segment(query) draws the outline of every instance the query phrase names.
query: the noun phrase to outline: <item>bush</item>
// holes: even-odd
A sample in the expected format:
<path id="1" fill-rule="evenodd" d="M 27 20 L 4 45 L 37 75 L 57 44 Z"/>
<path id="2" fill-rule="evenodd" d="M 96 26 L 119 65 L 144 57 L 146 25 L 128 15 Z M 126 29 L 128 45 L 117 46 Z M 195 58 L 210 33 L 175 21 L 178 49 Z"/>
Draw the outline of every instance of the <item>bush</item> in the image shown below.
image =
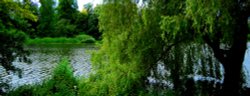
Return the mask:
<path id="1" fill-rule="evenodd" d="M 79 91 L 80 96 L 127 96 L 129 95 L 136 96 L 146 92 L 141 86 L 140 83 L 141 74 L 142 72 L 138 69 L 137 64 L 118 64 L 120 63 L 114 64 L 110 64 L 106 62 L 104 63 L 96 64 L 102 59 L 106 59 L 104 58 L 98 58 L 100 57 L 96 55 L 98 54 L 94 54 L 92 58 L 93 67 L 94 73 L 92 74 L 87 78 L 82 79 L 80 83 L 79 81 Z M 94 62 L 96 62 L 97 63 L 93 63 Z"/>
<path id="2" fill-rule="evenodd" d="M 80 41 L 82 43 L 94 43 L 96 41 L 95 38 L 91 37 L 93 36 L 87 35 L 79 35 L 75 37 L 77 38 L 76 39 Z"/>
<path id="3" fill-rule="evenodd" d="M 22 86 L 14 90 L 15 91 L 11 91 L 6 95 L 9 96 L 32 96 L 34 93 L 33 88 L 34 90 L 34 87 L 29 85 L 25 85 L 23 86 Z"/>
<path id="4" fill-rule="evenodd" d="M 70 64 L 67 59 L 66 61 L 65 59 L 55 68 L 52 78 L 52 80 L 48 81 L 49 85 L 53 85 L 51 86 L 52 88 L 52 93 L 56 94 L 54 95 L 63 96 L 73 96 L 76 90 L 75 89 L 77 85 L 77 82 L 73 75 L 73 71 L 70 65 L 68 64 Z"/>

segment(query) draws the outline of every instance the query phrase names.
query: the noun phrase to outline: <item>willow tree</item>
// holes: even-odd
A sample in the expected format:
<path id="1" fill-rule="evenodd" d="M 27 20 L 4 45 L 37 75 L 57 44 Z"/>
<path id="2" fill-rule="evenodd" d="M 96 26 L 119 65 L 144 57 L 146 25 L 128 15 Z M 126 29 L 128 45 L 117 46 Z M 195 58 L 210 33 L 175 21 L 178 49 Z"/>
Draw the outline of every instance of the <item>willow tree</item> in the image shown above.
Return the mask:
<path id="1" fill-rule="evenodd" d="M 250 4 L 249 0 L 230 0 L 226 1 L 222 0 L 185 0 L 185 6 L 182 6 L 185 8 L 181 13 L 173 15 L 167 15 L 163 16 L 161 29 L 165 30 L 167 35 L 176 38 L 182 38 L 184 33 L 188 33 L 194 37 L 195 41 L 204 42 L 212 48 L 214 55 L 217 59 L 223 65 L 224 69 L 224 75 L 223 90 L 222 95 L 228 96 L 230 95 L 239 96 L 239 90 L 241 87 L 240 82 L 242 66 L 243 61 L 246 48 L 247 40 L 247 34 L 249 33 L 247 20 L 248 21 L 249 14 L 250 8 Z M 183 27 L 183 25 L 191 25 L 187 27 Z"/>
<path id="2" fill-rule="evenodd" d="M 101 31 L 103 31 L 103 45 L 99 51 L 94 55 L 93 60 L 93 66 L 95 70 L 95 74 L 91 76 L 88 83 L 82 84 L 86 87 L 87 85 L 91 86 L 84 89 L 81 88 L 84 94 L 82 95 L 139 95 L 141 90 L 142 91 L 146 90 L 146 86 L 148 85 L 147 78 L 150 74 L 150 69 L 155 68 L 157 62 L 159 58 L 159 54 L 163 51 L 155 49 L 163 49 L 164 44 L 161 38 L 159 23 L 161 19 L 159 13 L 154 9 L 148 9 L 146 10 L 138 8 L 137 3 L 129 0 L 105 0 L 103 5 L 101 5 L 98 11 L 99 15 L 99 27 Z"/>
<path id="3" fill-rule="evenodd" d="M 247 35 L 249 31 L 247 28 L 247 18 L 249 15 L 249 2 L 245 1 L 236 2 L 236 1 L 223 2 L 223 0 L 208 0 L 204 1 L 200 0 L 170 0 L 166 1 L 162 0 L 142 0 L 145 2 L 141 5 L 135 0 L 104 0 L 104 3 L 99 11 L 99 26 L 101 31 L 103 31 L 103 44 L 99 52 L 94 57 L 94 68 L 98 69 L 95 76 L 90 81 L 96 83 L 89 83 L 92 87 L 90 92 L 100 92 L 100 94 L 119 95 L 129 95 L 134 94 L 132 90 L 136 88 L 143 89 L 149 84 L 145 81 L 150 74 L 150 71 L 154 69 L 160 62 L 168 63 L 172 76 L 172 80 L 176 91 L 180 91 L 181 87 L 184 83 L 180 81 L 183 75 L 193 74 L 192 69 L 193 64 L 186 65 L 180 60 L 185 60 L 185 55 L 188 57 L 192 57 L 192 54 L 185 54 L 182 49 L 189 50 L 184 48 L 197 43 L 210 46 L 213 51 L 214 57 L 220 61 L 224 68 L 225 72 L 224 76 L 223 91 L 222 95 L 238 95 L 240 87 L 240 78 L 241 70 L 244 54 L 246 49 Z M 205 71 L 200 72 L 206 76 L 205 70 L 207 69 L 203 67 L 213 61 L 204 62 L 201 69 Z M 206 55 L 194 54 L 196 59 L 199 56 L 205 57 Z M 212 64 L 207 66 L 214 68 Z M 190 62 L 193 58 L 188 58 Z M 100 91 L 92 91 L 94 90 L 102 90 Z M 101 84 L 96 86 L 95 84 Z"/>

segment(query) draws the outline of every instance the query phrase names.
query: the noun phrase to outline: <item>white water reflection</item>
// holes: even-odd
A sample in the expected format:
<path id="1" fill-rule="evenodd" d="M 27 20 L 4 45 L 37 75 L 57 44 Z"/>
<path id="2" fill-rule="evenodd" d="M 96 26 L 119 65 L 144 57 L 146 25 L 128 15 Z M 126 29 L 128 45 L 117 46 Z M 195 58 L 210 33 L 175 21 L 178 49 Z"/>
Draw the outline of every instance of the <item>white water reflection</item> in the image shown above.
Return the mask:
<path id="1" fill-rule="evenodd" d="M 250 87 L 250 73 L 249 75 L 250 71 L 250 41 L 247 45 L 247 49 L 245 55 L 244 61 L 243 64 L 243 68 L 245 72 L 246 76 L 246 82 L 248 87 Z"/>

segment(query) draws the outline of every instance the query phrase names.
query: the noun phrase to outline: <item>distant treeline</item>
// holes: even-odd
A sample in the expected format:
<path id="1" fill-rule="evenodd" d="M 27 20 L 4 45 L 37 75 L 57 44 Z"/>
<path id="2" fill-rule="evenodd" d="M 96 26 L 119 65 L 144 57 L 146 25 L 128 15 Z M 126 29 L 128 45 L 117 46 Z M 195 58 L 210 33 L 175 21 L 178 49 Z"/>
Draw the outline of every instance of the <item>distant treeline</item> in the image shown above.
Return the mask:
<path id="1" fill-rule="evenodd" d="M 30 11 L 35 15 L 38 17 L 36 21 L 28 20 L 17 21 L 22 23 L 22 24 L 21 28 L 17 29 L 22 29 L 30 38 L 43 37 L 73 37 L 80 34 L 85 34 L 93 36 L 96 39 L 100 39 L 100 33 L 97 26 L 98 24 L 98 16 L 96 13 L 98 7 L 93 8 L 95 7 L 90 3 L 86 4 L 80 12 L 78 8 L 77 0 L 59 0 L 58 4 L 56 4 L 56 0 L 39 0 L 40 5 L 38 2 L 34 2 L 31 0 L 21 0 L 23 1 L 19 1 L 19 4 Z"/>

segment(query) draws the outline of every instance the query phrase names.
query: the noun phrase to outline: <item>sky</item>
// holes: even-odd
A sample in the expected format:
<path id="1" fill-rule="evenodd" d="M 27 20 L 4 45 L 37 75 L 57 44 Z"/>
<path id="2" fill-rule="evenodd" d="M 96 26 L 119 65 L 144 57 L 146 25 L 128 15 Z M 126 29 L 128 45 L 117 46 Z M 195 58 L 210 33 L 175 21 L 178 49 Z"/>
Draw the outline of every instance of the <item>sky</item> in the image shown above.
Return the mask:
<path id="1" fill-rule="evenodd" d="M 77 0 L 78 4 L 78 10 L 82 10 L 83 6 L 84 5 L 88 3 L 92 3 L 94 6 L 94 7 L 98 4 L 102 3 L 103 0 Z M 33 0 L 31 1 L 39 2 L 39 0 Z"/>
<path id="2" fill-rule="evenodd" d="M 78 10 L 82 10 L 84 4 L 91 3 L 93 3 L 94 7 L 98 4 L 102 3 L 102 0 L 77 0 L 78 2 Z"/>

